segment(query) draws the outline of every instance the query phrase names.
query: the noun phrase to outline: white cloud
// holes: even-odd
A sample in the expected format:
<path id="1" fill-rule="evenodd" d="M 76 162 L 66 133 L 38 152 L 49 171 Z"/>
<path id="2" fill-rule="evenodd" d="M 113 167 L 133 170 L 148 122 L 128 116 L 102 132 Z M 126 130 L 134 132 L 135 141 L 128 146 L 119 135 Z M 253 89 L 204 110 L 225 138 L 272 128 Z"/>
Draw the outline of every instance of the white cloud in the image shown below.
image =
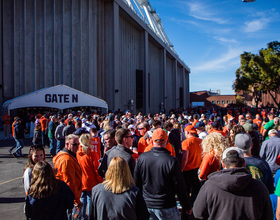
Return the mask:
<path id="1" fill-rule="evenodd" d="M 189 8 L 189 15 L 199 20 L 209 21 L 214 22 L 220 24 L 224 24 L 228 22 L 225 19 L 221 18 L 219 18 L 216 14 L 211 11 L 210 7 L 207 7 L 207 5 L 203 4 L 200 2 L 184 2 L 183 4 L 188 6 Z"/>
<path id="2" fill-rule="evenodd" d="M 226 54 L 222 54 L 219 58 L 203 63 L 202 64 L 191 68 L 191 70 L 196 72 L 214 70 L 219 71 L 224 69 L 228 69 L 229 66 L 236 65 L 239 61 L 239 57 L 242 52 L 243 52 L 242 49 L 232 49 L 230 48 L 227 52 Z"/>
<path id="3" fill-rule="evenodd" d="M 252 21 L 247 22 L 245 23 L 245 27 L 242 29 L 246 32 L 256 32 L 265 28 L 266 28 L 267 25 L 270 21 L 270 19 L 264 18 L 259 18 L 261 19 L 256 19 Z"/>
<path id="4" fill-rule="evenodd" d="M 223 43 L 238 43 L 238 41 L 234 39 L 229 39 L 221 37 L 215 37 L 215 39 Z"/>

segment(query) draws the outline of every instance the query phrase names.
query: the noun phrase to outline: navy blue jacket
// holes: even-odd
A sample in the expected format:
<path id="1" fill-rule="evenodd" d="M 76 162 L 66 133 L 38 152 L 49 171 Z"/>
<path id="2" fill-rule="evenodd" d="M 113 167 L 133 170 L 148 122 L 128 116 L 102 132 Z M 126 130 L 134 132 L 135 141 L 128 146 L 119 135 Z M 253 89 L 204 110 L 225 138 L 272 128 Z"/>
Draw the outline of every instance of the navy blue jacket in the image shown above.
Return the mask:
<path id="1" fill-rule="evenodd" d="M 14 125 L 14 129 L 15 139 L 24 139 L 24 130 L 21 124 L 19 123 L 15 123 Z"/>

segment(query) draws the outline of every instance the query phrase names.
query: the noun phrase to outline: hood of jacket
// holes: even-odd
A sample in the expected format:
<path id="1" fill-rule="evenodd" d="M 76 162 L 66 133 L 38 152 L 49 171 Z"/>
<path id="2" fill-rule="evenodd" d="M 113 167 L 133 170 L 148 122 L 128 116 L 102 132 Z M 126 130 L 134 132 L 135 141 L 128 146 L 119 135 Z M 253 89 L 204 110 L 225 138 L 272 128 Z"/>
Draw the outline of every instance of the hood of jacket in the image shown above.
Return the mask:
<path id="1" fill-rule="evenodd" d="M 251 181 L 252 177 L 250 173 L 246 168 L 242 167 L 243 168 L 239 167 L 238 168 L 234 168 L 226 169 L 216 172 L 213 173 L 208 176 L 208 181 L 220 188 L 222 190 L 230 192 L 237 192 L 242 190 L 246 188 Z"/>

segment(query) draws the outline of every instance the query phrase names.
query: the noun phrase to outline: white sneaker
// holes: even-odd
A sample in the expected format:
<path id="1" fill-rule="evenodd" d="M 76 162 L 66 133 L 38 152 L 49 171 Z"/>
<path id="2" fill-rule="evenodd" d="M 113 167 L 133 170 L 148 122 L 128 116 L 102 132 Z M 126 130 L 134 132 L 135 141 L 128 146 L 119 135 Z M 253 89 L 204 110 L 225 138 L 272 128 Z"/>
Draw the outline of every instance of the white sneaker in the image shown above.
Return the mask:
<path id="1" fill-rule="evenodd" d="M 9 149 L 8 152 L 9 150 L 10 155 L 12 155 L 12 150 Z"/>

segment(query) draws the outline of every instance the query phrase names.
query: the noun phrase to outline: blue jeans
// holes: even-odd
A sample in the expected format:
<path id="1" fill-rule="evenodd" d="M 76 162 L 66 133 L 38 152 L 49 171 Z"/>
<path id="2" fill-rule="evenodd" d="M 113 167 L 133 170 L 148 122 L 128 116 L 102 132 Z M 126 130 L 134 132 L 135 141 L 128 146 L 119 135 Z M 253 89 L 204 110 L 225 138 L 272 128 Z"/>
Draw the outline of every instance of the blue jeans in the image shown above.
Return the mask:
<path id="1" fill-rule="evenodd" d="M 150 212 L 150 220 L 181 220 L 181 216 L 179 211 L 178 210 L 176 205 L 175 207 L 164 209 L 156 209 L 148 208 L 149 214 Z"/>
<path id="2" fill-rule="evenodd" d="M 85 220 L 86 218 L 86 207 L 88 210 L 88 214 L 90 213 L 91 205 L 91 193 L 92 195 L 91 191 L 82 191 L 81 198 L 81 202 L 83 203 L 82 212 L 83 216 L 82 220 Z"/>
<path id="3" fill-rule="evenodd" d="M 19 154 L 21 155 L 22 153 L 21 154 L 21 150 L 24 146 L 24 142 L 23 139 L 16 139 L 15 137 L 15 140 L 17 144 L 17 148 L 14 153 Z"/>
<path id="4" fill-rule="evenodd" d="M 53 136 L 53 138 L 49 138 L 50 147 L 49 151 L 52 156 L 55 156 L 56 154 L 56 140 Z"/>
<path id="5" fill-rule="evenodd" d="M 10 152 L 11 151 L 15 148 L 17 147 L 17 142 L 15 138 L 14 137 L 15 142 L 14 146 L 10 148 Z"/>
<path id="6" fill-rule="evenodd" d="M 46 144 L 48 147 L 49 145 L 48 136 L 46 132 L 47 131 L 42 131 L 42 144 L 44 148 Z"/>
<path id="7" fill-rule="evenodd" d="M 65 140 L 57 140 L 57 143 L 56 154 L 65 147 Z"/>

